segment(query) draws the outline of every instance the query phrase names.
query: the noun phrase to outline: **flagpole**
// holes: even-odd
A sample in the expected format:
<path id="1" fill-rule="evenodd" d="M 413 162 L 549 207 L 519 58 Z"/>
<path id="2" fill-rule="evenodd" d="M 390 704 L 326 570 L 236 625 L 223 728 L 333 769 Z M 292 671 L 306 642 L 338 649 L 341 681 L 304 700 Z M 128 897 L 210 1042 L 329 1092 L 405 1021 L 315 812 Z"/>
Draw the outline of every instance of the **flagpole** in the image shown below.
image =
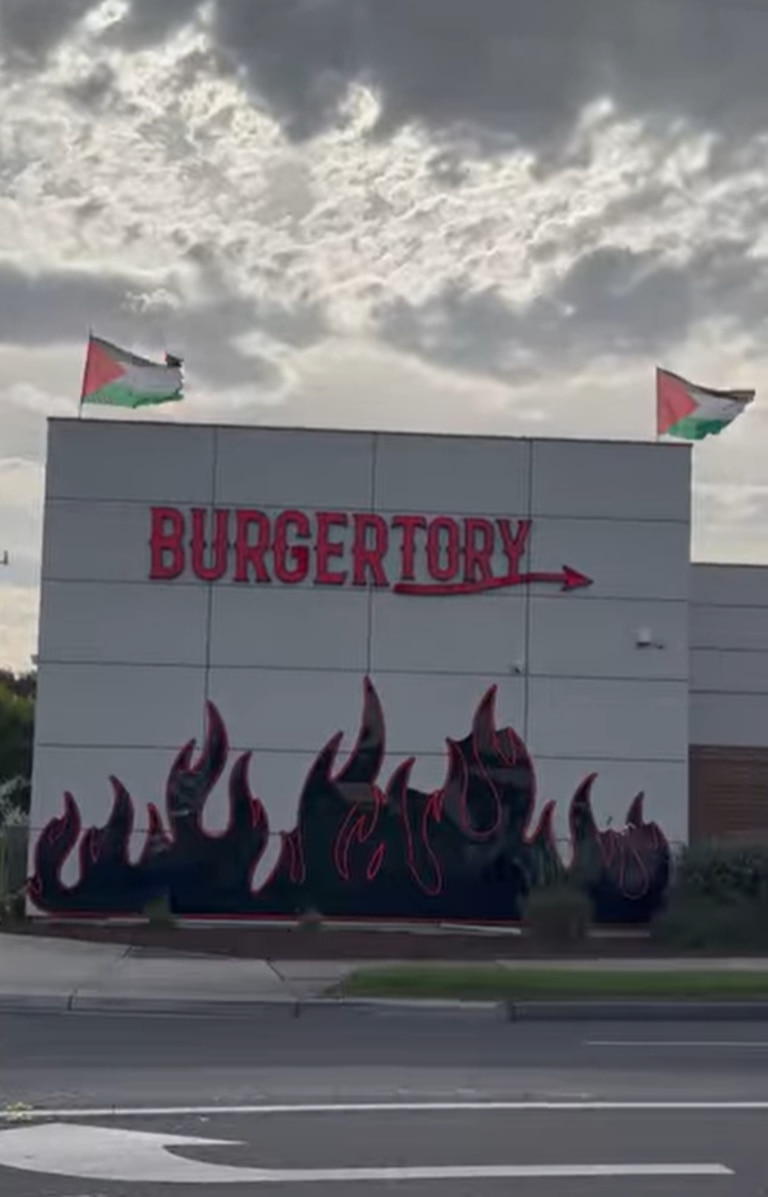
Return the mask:
<path id="1" fill-rule="evenodd" d="M 659 444 L 661 437 L 659 431 L 659 368 L 657 364 L 654 375 L 655 388 L 654 405 L 655 440 L 655 444 Z"/>
<path id="2" fill-rule="evenodd" d="M 81 393 L 78 405 L 78 419 L 82 418 L 83 401 L 89 361 L 91 339 L 92 341 L 93 330 L 89 326 L 85 360 L 82 377 L 81 386 Z"/>

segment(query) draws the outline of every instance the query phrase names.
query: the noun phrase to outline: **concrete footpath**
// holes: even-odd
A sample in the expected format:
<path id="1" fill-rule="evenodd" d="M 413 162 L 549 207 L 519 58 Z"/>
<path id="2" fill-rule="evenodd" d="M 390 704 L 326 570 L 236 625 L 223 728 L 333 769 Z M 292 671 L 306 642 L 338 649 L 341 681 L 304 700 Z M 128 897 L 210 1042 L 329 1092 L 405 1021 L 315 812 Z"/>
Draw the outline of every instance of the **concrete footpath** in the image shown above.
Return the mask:
<path id="1" fill-rule="evenodd" d="M 355 962 L 280 962 L 195 955 L 136 946 L 0 934 L 0 1009 L 20 1008 L 94 1010 L 110 1008 L 141 1011 L 198 1010 L 215 1005 L 235 1008 L 270 1003 L 293 1004 L 319 997 L 355 967 Z"/>
<path id="2" fill-rule="evenodd" d="M 363 999 L 344 999 L 328 995 L 353 969 L 376 967 L 376 961 L 276 961 L 194 955 L 147 947 L 0 934 L 0 1010 L 120 1011 L 137 1013 L 244 1014 L 263 1005 L 374 1005 L 503 1009 L 509 1018 L 605 1017 L 742 1017 L 768 1021 L 768 1002 L 735 1003 L 622 1001 L 536 1002 L 509 1003 Z M 768 971 L 768 958 L 729 958 L 717 959 L 607 959 L 495 961 L 500 966 L 518 969 L 563 969 L 619 971 L 715 970 Z M 379 962 L 390 967 L 398 962 Z"/>

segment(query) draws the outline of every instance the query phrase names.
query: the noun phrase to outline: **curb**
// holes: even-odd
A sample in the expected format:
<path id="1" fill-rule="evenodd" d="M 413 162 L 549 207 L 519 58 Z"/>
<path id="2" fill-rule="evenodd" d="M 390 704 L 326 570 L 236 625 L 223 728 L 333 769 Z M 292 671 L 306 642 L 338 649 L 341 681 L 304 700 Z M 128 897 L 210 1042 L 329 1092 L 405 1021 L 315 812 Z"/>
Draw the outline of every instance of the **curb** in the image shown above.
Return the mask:
<path id="1" fill-rule="evenodd" d="M 231 1018 L 256 1016 L 281 1010 L 293 1019 L 312 1009 L 403 1012 L 427 1014 L 448 1013 L 489 1014 L 509 1022 L 675 1022 L 696 1021 L 727 1022 L 731 1021 L 768 1022 L 768 1001 L 597 1001 L 462 1001 L 446 999 L 418 999 L 290 997 L 239 1000 L 225 999 L 104 997 L 81 995 L 76 992 L 50 995 L 30 994 L 0 995 L 0 1013 L 78 1013 Z"/>
<path id="2" fill-rule="evenodd" d="M 268 1012 L 281 1011 L 292 1017 L 299 1017 L 302 1012 L 315 1009 L 330 1010 L 406 1010 L 413 1013 L 460 1012 L 504 1013 L 500 1002 L 465 1002 L 443 1000 L 299 997 L 263 998 L 240 1000 L 227 999 L 163 998 L 154 999 L 111 996 L 99 997 L 75 993 L 48 995 L 0 995 L 0 1013 L 70 1013 L 121 1014 L 194 1017 L 251 1017 Z"/>
<path id="3" fill-rule="evenodd" d="M 260 1012 L 276 1009 L 295 1014 L 302 1003 L 294 997 L 250 1000 L 174 998 L 146 999 L 148 998 L 82 996 L 75 993 L 52 995 L 0 995 L 0 1013 L 74 1013 L 197 1016 L 206 1017 L 221 1017 L 252 1016 Z"/>
<path id="4" fill-rule="evenodd" d="M 623 1001 L 525 1002 L 504 1002 L 503 1006 L 508 1021 L 565 1021 L 569 1022 L 598 1021 L 676 1022 L 697 1021 L 727 1022 L 732 1021 L 768 1022 L 768 1002 L 736 1001 Z"/>

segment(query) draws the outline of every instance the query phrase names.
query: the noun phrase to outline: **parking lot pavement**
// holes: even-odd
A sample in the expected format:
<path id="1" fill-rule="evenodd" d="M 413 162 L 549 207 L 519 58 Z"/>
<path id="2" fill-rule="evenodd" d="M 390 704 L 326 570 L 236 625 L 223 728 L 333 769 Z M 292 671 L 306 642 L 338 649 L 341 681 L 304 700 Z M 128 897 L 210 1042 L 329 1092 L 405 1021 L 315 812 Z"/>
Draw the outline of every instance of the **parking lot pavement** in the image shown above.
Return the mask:
<path id="1" fill-rule="evenodd" d="M 508 1191 L 513 1181 L 515 1194 L 571 1197 L 575 1194 L 683 1197 L 760 1194 L 765 1175 L 765 1111 L 627 1110 L 488 1109 L 468 1108 L 458 1101 L 453 1109 L 308 1109 L 292 1112 L 266 1107 L 265 1112 L 156 1114 L 11 1122 L 0 1132 L 0 1189 L 9 1197 L 69 1197 L 74 1180 L 89 1194 L 97 1184 L 119 1183 L 121 1197 L 151 1197 L 159 1184 L 180 1185 L 206 1197 L 234 1188 L 252 1194 L 259 1187 L 293 1197 L 317 1190 L 367 1197 L 429 1193 L 439 1184 L 441 1193 L 479 1197 Z"/>
<path id="2" fill-rule="evenodd" d="M 276 1008 L 257 1018 L 142 1017 L 120 1014 L 0 1014 L 0 1192 L 5 1197 L 155 1197 L 159 1184 L 209 1197 L 224 1191 L 341 1194 L 352 1197 L 441 1193 L 451 1197 L 477 1197 L 511 1191 L 518 1195 L 655 1197 L 758 1196 L 768 1184 L 765 1126 L 768 1113 L 768 1036 L 752 1024 L 516 1025 L 471 1014 L 361 1011 L 332 1008 L 292 1019 Z"/>

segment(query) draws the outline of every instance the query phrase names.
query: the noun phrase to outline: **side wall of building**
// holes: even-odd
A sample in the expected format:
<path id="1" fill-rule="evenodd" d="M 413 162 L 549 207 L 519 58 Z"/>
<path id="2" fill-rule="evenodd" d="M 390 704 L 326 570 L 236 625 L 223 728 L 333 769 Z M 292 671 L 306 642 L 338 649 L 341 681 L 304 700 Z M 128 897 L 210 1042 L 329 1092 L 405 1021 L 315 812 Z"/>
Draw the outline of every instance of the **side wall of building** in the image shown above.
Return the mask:
<path id="1" fill-rule="evenodd" d="M 673 842 L 687 835 L 688 714 L 689 455 L 685 449 L 649 445 L 321 432 L 97 421 L 52 421 L 49 430 L 33 812 L 38 908 L 60 910 L 132 908 L 170 878 L 177 906 L 188 913 L 293 913 L 298 902 L 319 905 L 328 913 L 447 917 L 508 917 L 516 908 L 521 859 L 553 862 L 548 820 L 566 866 L 575 829 L 584 840 L 608 828 L 602 850 L 627 894 L 642 893 L 648 877 L 628 836 L 614 842 L 636 794 L 646 792 L 647 813 Z M 429 597 L 394 593 L 391 586 L 278 582 L 201 581 L 186 561 L 179 577 L 150 580 L 150 509 L 154 504 L 185 512 L 187 532 L 194 508 L 207 526 L 209 566 L 216 512 L 226 512 L 230 540 L 236 512 L 301 512 L 315 526 L 319 513 L 376 513 L 392 528 L 395 518 L 450 516 L 465 530 L 468 519 L 528 528 L 520 570 L 535 577 L 483 593 Z M 403 549 L 393 536 L 384 562 L 390 582 L 404 569 Z M 568 565 L 592 582 L 568 591 L 559 580 Z M 642 853 L 652 841 L 635 806 L 631 817 Z M 429 583 L 419 541 L 414 580 Z M 505 572 L 499 545 L 491 562 L 495 577 Z M 528 747 L 524 750 L 498 728 L 512 728 Z M 654 644 L 637 647 L 640 628 L 648 629 Z M 535 835 L 546 801 L 555 804 Z"/>
<path id="2" fill-rule="evenodd" d="M 768 835 L 768 567 L 753 566 L 694 564 L 691 573 L 690 637 L 691 641 L 691 721 L 690 828 L 692 837 Z"/>

